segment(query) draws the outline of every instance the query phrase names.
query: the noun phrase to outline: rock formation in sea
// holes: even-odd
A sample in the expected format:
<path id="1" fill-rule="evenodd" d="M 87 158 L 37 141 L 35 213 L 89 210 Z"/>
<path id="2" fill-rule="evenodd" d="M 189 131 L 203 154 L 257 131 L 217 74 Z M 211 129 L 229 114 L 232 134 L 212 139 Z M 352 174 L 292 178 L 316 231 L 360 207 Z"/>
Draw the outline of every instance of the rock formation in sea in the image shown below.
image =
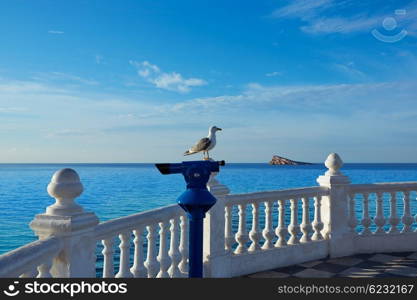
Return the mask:
<path id="1" fill-rule="evenodd" d="M 274 165 L 302 165 L 311 164 L 311 163 L 295 161 L 291 160 L 287 158 L 281 157 L 277 155 L 274 155 L 269 163 L 269 164 Z"/>

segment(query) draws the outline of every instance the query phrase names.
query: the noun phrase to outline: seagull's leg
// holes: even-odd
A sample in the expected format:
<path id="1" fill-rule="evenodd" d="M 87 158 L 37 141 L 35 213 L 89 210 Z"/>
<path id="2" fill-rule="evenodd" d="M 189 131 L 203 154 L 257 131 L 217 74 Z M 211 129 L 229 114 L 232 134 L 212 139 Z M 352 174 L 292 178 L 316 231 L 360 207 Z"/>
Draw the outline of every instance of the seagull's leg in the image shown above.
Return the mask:
<path id="1" fill-rule="evenodd" d="M 208 150 L 207 152 L 207 159 L 209 160 L 210 159 Z"/>
<path id="2" fill-rule="evenodd" d="M 203 151 L 203 160 L 208 160 L 209 159 L 208 155 L 208 151 Z M 207 155 L 204 155 L 205 154 Z"/>

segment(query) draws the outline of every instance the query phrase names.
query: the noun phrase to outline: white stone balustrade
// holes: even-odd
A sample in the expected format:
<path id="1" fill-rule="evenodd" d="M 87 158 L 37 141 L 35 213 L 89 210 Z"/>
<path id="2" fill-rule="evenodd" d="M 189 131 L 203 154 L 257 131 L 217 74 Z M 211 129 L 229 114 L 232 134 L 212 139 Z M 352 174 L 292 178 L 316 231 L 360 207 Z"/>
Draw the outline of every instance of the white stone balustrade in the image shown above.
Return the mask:
<path id="1" fill-rule="evenodd" d="M 410 193 L 413 191 L 417 191 L 417 182 L 408 182 L 402 183 L 397 183 L 358 184 L 353 184 L 349 186 L 349 191 L 351 199 L 355 199 L 355 196 L 361 196 L 363 200 L 363 211 L 361 223 L 364 228 L 362 232 L 366 231 L 367 235 L 384 234 L 396 234 L 401 231 L 396 226 L 403 225 L 402 233 L 411 232 L 414 219 L 411 213 L 410 202 Z M 369 209 L 371 196 L 373 196 L 374 206 L 376 211 L 375 216 L 370 216 Z M 388 217 L 384 215 L 383 209 L 384 205 L 384 195 L 388 196 L 385 203 L 386 207 L 389 207 L 390 214 Z M 398 216 L 398 205 L 402 202 L 403 207 L 402 216 Z M 376 228 L 371 232 L 372 219 Z M 402 195 L 402 201 L 398 201 L 398 195 Z M 389 228 L 387 232 L 384 228 L 387 224 Z"/>
<path id="2" fill-rule="evenodd" d="M 103 253 L 104 258 L 103 271 L 103 277 L 117 277 L 121 278 L 132 277 L 146 277 L 150 278 L 161 277 L 184 277 L 188 271 L 186 262 L 188 254 L 185 249 L 188 248 L 186 232 L 186 223 L 183 222 L 185 212 L 177 205 L 172 205 L 104 222 L 96 226 L 95 235 L 96 240 L 101 240 L 104 246 Z M 114 264 L 115 255 L 114 246 L 114 242 L 119 235 L 120 242 L 119 246 L 120 250 L 119 266 L 119 270 L 115 275 Z M 181 230 L 179 225 L 181 221 Z M 146 258 L 144 254 L 146 249 Z M 181 269 L 181 262 L 183 265 Z"/>
<path id="3" fill-rule="evenodd" d="M 392 251 L 417 251 L 417 222 L 416 206 L 412 203 L 416 200 L 417 182 L 364 184 L 351 184 L 348 177 L 341 172 L 343 162 L 337 154 L 331 153 L 324 163 L 328 170 L 317 179 L 319 186 L 293 189 L 241 194 L 229 194 L 229 190 L 216 179 L 216 174 L 212 174 L 207 187 L 218 200 L 207 214 L 204 223 L 204 277 L 232 277 L 322 258 L 327 256 L 336 257 L 360 253 L 372 253 Z M 75 200 L 84 191 L 78 175 L 73 169 L 63 169 L 54 174 L 48 187 L 48 193 L 55 199 L 55 203 L 48 207 L 44 214 L 37 215 L 30 225 L 40 239 L 0 256 L 0 277 L 96 277 L 96 262 L 97 244 L 102 244 L 103 268 L 103 277 L 186 277 L 188 270 L 188 221 L 183 210 L 176 204 L 99 223 L 94 213 L 85 211 Z"/>
<path id="4" fill-rule="evenodd" d="M 322 227 L 320 202 L 315 201 L 315 210 L 310 210 L 310 200 L 319 199 L 330 192 L 324 187 L 309 188 L 241 194 L 226 195 L 227 207 L 225 220 L 226 224 L 231 224 L 234 216 L 237 223 L 237 231 L 232 243 L 229 239 L 232 235 L 230 227 L 226 232 L 226 250 L 232 249 L 230 260 L 232 275 L 241 275 L 286 265 L 290 262 L 297 263 L 317 258 L 325 252 L 327 242 L 323 238 L 320 232 Z M 301 213 L 302 221 L 301 225 L 297 224 L 300 215 L 299 202 L 302 202 Z M 233 211 L 233 207 L 238 207 L 238 215 L 230 216 Z M 250 246 L 247 248 L 248 239 L 246 234 L 249 227 Z M 247 218 L 247 210 L 251 211 L 251 218 Z M 263 225 L 262 236 L 259 229 Z M 274 214 L 274 206 L 278 208 Z M 312 248 L 318 249 L 310 252 Z"/>

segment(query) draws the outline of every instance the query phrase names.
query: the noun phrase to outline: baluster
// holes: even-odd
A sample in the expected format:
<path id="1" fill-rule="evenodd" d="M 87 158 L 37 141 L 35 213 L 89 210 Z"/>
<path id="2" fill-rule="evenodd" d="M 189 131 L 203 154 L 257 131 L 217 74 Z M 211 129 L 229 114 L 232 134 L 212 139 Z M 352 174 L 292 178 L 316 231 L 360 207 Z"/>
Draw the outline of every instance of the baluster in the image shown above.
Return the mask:
<path id="1" fill-rule="evenodd" d="M 369 215 L 369 193 L 363 193 L 363 214 L 361 222 L 362 226 L 363 224 L 363 229 L 361 233 L 361 235 L 367 235 L 372 234 L 371 230 L 369 228 L 371 224 L 371 219 Z"/>
<path id="2" fill-rule="evenodd" d="M 416 224 L 417 222 L 417 213 L 414 217 Z M 417 228 L 413 231 L 417 233 Z"/>
<path id="3" fill-rule="evenodd" d="M 52 266 L 52 262 L 53 258 L 51 257 L 50 257 L 42 264 L 37 267 L 38 273 L 37 278 L 52 278 L 52 276 L 50 272 L 50 270 Z"/>
<path id="4" fill-rule="evenodd" d="M 355 230 L 357 225 L 357 221 L 355 213 L 355 193 L 350 193 L 349 196 L 349 222 L 348 224 L 350 228 L 350 232 L 356 234 L 356 230 Z"/>
<path id="5" fill-rule="evenodd" d="M 134 240 L 134 263 L 131 269 L 130 270 L 134 277 L 137 278 L 142 278 L 146 276 L 146 271 L 144 267 L 143 260 L 144 259 L 143 254 L 144 254 L 143 247 L 143 238 L 142 234 L 143 232 L 143 228 L 141 227 L 134 230 L 133 231 L 135 237 Z"/>
<path id="6" fill-rule="evenodd" d="M 303 197 L 302 200 L 302 217 L 301 230 L 303 234 L 300 240 L 301 243 L 305 243 L 311 241 L 310 235 L 309 235 L 312 230 L 312 227 L 310 223 L 309 212 L 309 198 L 307 197 Z"/>
<path id="7" fill-rule="evenodd" d="M 114 276 L 114 265 L 113 260 L 114 250 L 113 245 L 114 247 L 114 242 L 113 238 L 108 239 L 102 240 L 102 243 L 104 247 L 102 251 L 103 257 L 104 257 L 103 268 L 103 278 L 113 278 Z"/>
<path id="8" fill-rule="evenodd" d="M 312 224 L 314 231 L 312 238 L 313 242 L 314 241 L 322 240 L 323 238 L 321 232 L 324 226 L 321 217 L 321 196 L 316 196 L 315 198 L 314 196 L 315 203 L 314 201 L 315 211 L 314 216 L 314 220 Z"/>
<path id="9" fill-rule="evenodd" d="M 168 228 L 168 222 L 161 222 L 159 223 L 160 229 L 159 234 L 160 238 L 159 249 L 159 253 L 157 259 L 159 263 L 160 267 L 160 270 L 157 276 L 159 278 L 168 278 L 169 276 L 168 272 L 167 271 L 170 266 L 171 261 L 168 252 L 167 238 L 168 238 L 167 234 Z"/>
<path id="10" fill-rule="evenodd" d="M 411 214 L 410 205 L 410 192 L 408 191 L 404 191 L 403 194 L 403 213 L 402 222 L 404 226 L 401 232 L 402 233 L 411 232 L 412 230 L 413 218 Z"/>
<path id="11" fill-rule="evenodd" d="M 278 200 L 279 205 L 278 208 L 279 222 L 275 232 L 278 237 L 278 239 L 275 244 L 275 247 L 281 247 L 287 245 L 286 238 L 288 231 L 285 225 L 285 200 Z"/>
<path id="12" fill-rule="evenodd" d="M 256 251 L 260 249 L 259 241 L 261 236 L 259 228 L 259 203 L 255 202 L 256 203 L 252 203 L 252 228 L 249 234 L 250 239 L 252 242 L 249 248 L 249 251 L 252 252 Z"/>
<path id="13" fill-rule="evenodd" d="M 397 202 L 396 193 L 395 191 L 390 193 L 390 211 L 389 222 L 391 226 L 388 232 L 390 234 L 400 233 L 397 227 L 399 223 L 400 219 L 398 218 L 397 211 L 397 206 L 396 208 Z"/>
<path id="14" fill-rule="evenodd" d="M 132 273 L 130 271 L 129 266 L 130 250 L 129 252 L 130 246 L 130 232 L 124 232 L 120 234 L 119 233 L 119 237 L 121 242 L 119 246 L 120 252 L 120 258 L 119 271 L 116 275 L 115 277 L 118 278 L 128 278 L 132 277 Z"/>
<path id="15" fill-rule="evenodd" d="M 377 199 L 376 216 L 374 219 L 375 225 L 376 223 L 377 228 L 375 232 L 377 234 L 381 234 L 385 233 L 385 231 L 383 227 L 384 226 L 386 222 L 383 213 L 383 192 L 377 192 Z"/>
<path id="16" fill-rule="evenodd" d="M 184 274 L 188 273 L 188 224 L 187 220 L 185 216 L 181 216 L 181 221 L 180 225 L 181 233 L 179 250 L 181 254 L 181 261 L 179 265 L 180 271 Z"/>
<path id="17" fill-rule="evenodd" d="M 147 232 L 148 230 L 147 239 L 148 248 L 147 251 L 147 258 L 144 264 L 147 269 L 148 277 L 149 278 L 154 278 L 157 274 L 159 270 L 159 265 L 158 261 L 156 257 L 156 240 L 157 230 L 156 228 L 157 224 L 147 225 Z"/>
<path id="18" fill-rule="evenodd" d="M 297 218 L 298 206 L 298 199 L 291 199 L 291 207 L 290 205 L 291 213 L 291 222 L 289 226 L 288 225 L 288 230 L 290 234 L 290 238 L 288 242 L 289 245 L 294 245 L 299 243 L 298 238 L 297 240 L 297 235 L 299 232 L 299 227 Z"/>
<path id="19" fill-rule="evenodd" d="M 263 236 L 265 240 L 264 245 L 263 243 L 262 249 L 265 250 L 272 249 L 274 246 L 272 242 L 273 239 L 275 235 L 274 234 L 272 220 L 272 204 L 274 204 L 270 201 L 266 201 L 265 204 L 265 226 L 263 232 Z"/>
<path id="20" fill-rule="evenodd" d="M 179 239 L 178 232 L 179 234 L 178 223 L 178 218 L 175 218 L 171 220 L 170 234 L 170 248 L 169 253 L 168 253 L 171 259 L 171 265 L 168 271 L 169 276 L 172 278 L 181 277 L 181 274 L 182 275 L 178 266 L 181 260 L 181 254 L 179 250 Z"/>
<path id="21" fill-rule="evenodd" d="M 235 242 L 235 238 L 233 234 L 232 233 L 232 214 L 233 206 L 229 205 L 226 205 L 225 208 L 225 249 L 229 254 L 232 250 L 232 247 Z"/>
<path id="22" fill-rule="evenodd" d="M 246 243 L 248 240 L 246 225 L 246 204 L 240 204 L 238 205 L 239 211 L 239 228 L 237 233 L 236 234 L 236 239 L 238 243 L 238 246 L 235 252 L 237 254 L 241 254 L 246 252 Z"/>

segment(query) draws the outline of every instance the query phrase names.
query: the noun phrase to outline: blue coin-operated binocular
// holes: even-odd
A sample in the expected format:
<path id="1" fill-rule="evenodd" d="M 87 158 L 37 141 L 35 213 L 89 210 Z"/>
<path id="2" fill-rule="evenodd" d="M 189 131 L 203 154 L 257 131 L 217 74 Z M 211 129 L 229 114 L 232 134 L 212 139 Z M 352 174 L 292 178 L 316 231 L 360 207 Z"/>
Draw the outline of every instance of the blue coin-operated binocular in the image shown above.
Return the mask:
<path id="1" fill-rule="evenodd" d="M 189 278 L 202 277 L 203 269 L 203 221 L 205 214 L 216 202 L 216 198 L 208 191 L 206 186 L 212 172 L 219 172 L 219 166 L 225 166 L 225 161 L 210 161 L 185 161 L 181 163 L 170 163 L 156 164 L 156 166 L 161 173 L 165 175 L 170 174 L 183 174 L 186 183 L 187 190 L 177 198 L 178 204 L 186 211 L 189 219 Z"/>

